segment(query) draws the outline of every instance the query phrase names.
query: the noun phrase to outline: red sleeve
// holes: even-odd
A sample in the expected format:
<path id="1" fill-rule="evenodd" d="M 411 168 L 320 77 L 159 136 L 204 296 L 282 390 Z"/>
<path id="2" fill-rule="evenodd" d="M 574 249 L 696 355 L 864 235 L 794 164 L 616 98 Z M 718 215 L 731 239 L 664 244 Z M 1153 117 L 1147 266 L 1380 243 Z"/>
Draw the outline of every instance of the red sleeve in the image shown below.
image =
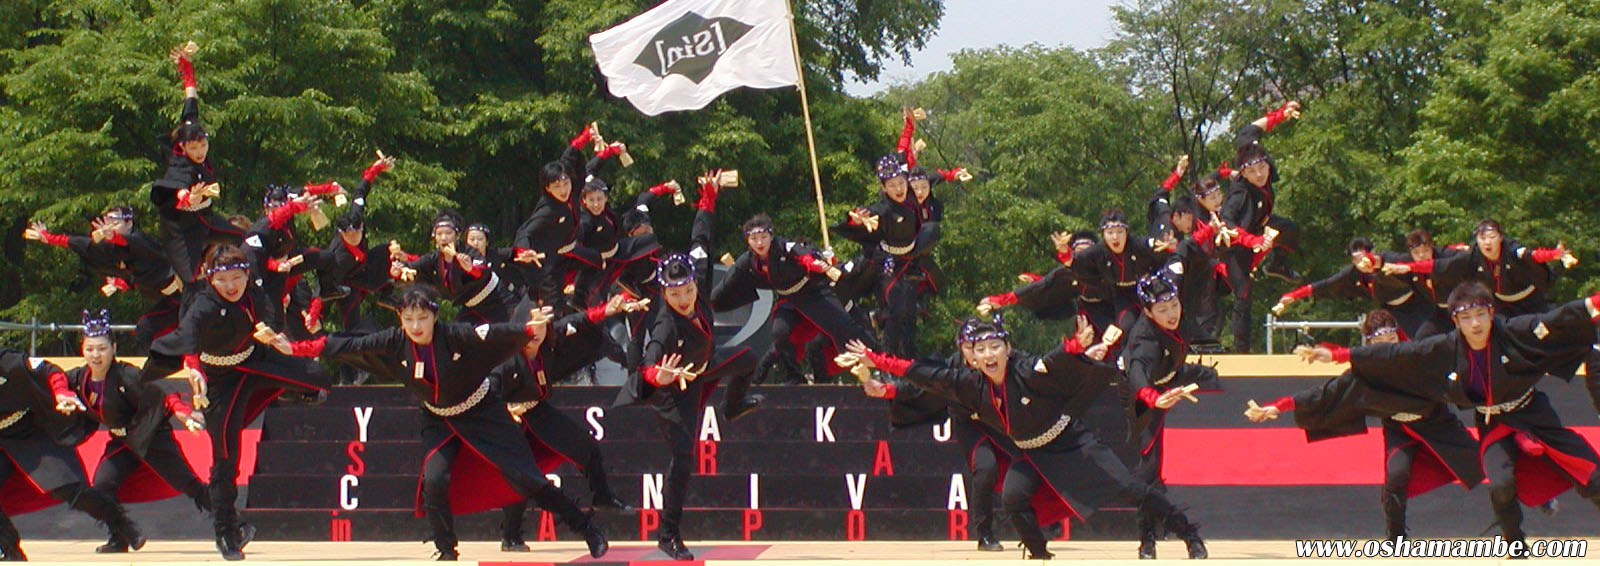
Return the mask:
<path id="1" fill-rule="evenodd" d="M 1284 294 L 1282 298 L 1287 298 L 1297 300 L 1305 299 L 1312 296 L 1312 285 L 1306 284 Z"/>
<path id="2" fill-rule="evenodd" d="M 1600 322 L 1600 292 L 1587 298 L 1585 305 L 1592 322 Z"/>
<path id="3" fill-rule="evenodd" d="M 658 366 L 653 365 L 643 368 L 641 371 L 642 378 L 648 383 L 654 386 L 660 386 L 661 384 L 658 380 L 658 374 L 659 370 Z"/>
<path id="4" fill-rule="evenodd" d="M 1223 279 L 1227 279 L 1229 276 L 1229 269 L 1226 263 L 1218 262 L 1213 269 L 1215 274 Z"/>
<path id="5" fill-rule="evenodd" d="M 131 285 L 125 280 L 121 278 L 111 278 L 111 283 L 114 287 L 120 291 L 127 291 L 131 289 Z"/>
<path id="6" fill-rule="evenodd" d="M 315 357 L 320 356 L 326 346 L 327 337 L 323 336 L 310 340 L 291 342 L 292 355 L 298 357 Z"/>
<path id="7" fill-rule="evenodd" d="M 622 153 L 624 145 L 620 143 L 611 143 L 606 146 L 596 153 L 596 157 L 602 159 L 613 157 Z"/>
<path id="8" fill-rule="evenodd" d="M 599 324 L 605 319 L 606 304 L 599 304 L 586 309 L 585 314 L 587 319 L 592 323 Z"/>
<path id="9" fill-rule="evenodd" d="M 674 189 L 670 186 L 664 183 L 649 187 L 648 192 L 657 196 L 661 196 L 673 193 Z"/>
<path id="10" fill-rule="evenodd" d="M 581 149 L 591 141 L 593 133 L 588 124 L 585 124 L 581 132 L 569 141 L 569 146 L 575 148 Z"/>
<path id="11" fill-rule="evenodd" d="M 986 298 L 989 302 L 1001 306 L 1009 306 L 1017 304 L 1019 299 L 1014 292 L 1006 292 L 1001 294 L 991 295 Z"/>
<path id="12" fill-rule="evenodd" d="M 1261 243 L 1266 239 L 1262 236 L 1250 233 L 1240 229 L 1234 243 L 1241 246 L 1253 248 Z"/>
<path id="13" fill-rule="evenodd" d="M 58 371 L 51 373 L 48 377 L 49 384 L 52 391 L 55 396 L 75 396 L 68 385 L 67 378 L 64 373 Z"/>
<path id="14" fill-rule="evenodd" d="M 1074 337 L 1064 338 L 1062 344 L 1062 351 L 1071 354 L 1080 354 L 1084 352 L 1085 348 L 1075 336 Z"/>
<path id="15" fill-rule="evenodd" d="M 696 206 L 697 209 L 709 212 L 714 212 L 717 198 L 718 188 L 714 181 L 702 184 L 700 198 Z"/>
<path id="16" fill-rule="evenodd" d="M 1143 387 L 1137 391 L 1137 398 L 1147 406 L 1152 408 L 1156 406 L 1157 401 L 1162 394 L 1152 387 Z"/>
<path id="17" fill-rule="evenodd" d="M 1334 363 L 1348 363 L 1350 360 L 1350 352 L 1349 348 L 1339 345 L 1325 342 L 1318 345 L 1328 349 L 1332 355 L 1332 359 Z"/>
<path id="18" fill-rule="evenodd" d="M 319 322 L 323 312 L 324 304 L 321 297 L 313 297 L 310 302 L 307 309 L 307 326 L 314 326 Z"/>
<path id="19" fill-rule="evenodd" d="M 804 267 L 808 272 L 819 273 L 826 272 L 830 266 L 810 255 L 799 255 L 796 259 L 798 263 Z"/>
<path id="20" fill-rule="evenodd" d="M 1534 262 L 1545 263 L 1554 260 L 1559 259 L 1563 254 L 1562 250 L 1551 248 L 1539 248 L 1534 250 L 1531 255 Z"/>
<path id="21" fill-rule="evenodd" d="M 1042 280 L 1043 276 L 1035 273 L 1029 272 L 1026 272 L 1019 274 L 1019 277 L 1026 278 L 1032 282 L 1036 282 Z"/>
<path id="22" fill-rule="evenodd" d="M 268 271 L 277 272 L 282 262 L 276 258 L 268 258 L 266 262 L 266 268 Z"/>
<path id="23" fill-rule="evenodd" d="M 323 183 L 319 185 L 306 185 L 306 194 L 311 195 L 323 195 L 337 193 L 341 188 L 338 183 Z"/>
<path id="24" fill-rule="evenodd" d="M 1174 169 L 1162 183 L 1161 186 L 1164 190 L 1169 191 L 1176 187 L 1179 182 L 1181 181 L 1182 177 L 1181 173 Z"/>
<path id="25" fill-rule="evenodd" d="M 877 353 L 869 350 L 866 354 L 867 358 L 879 369 L 896 376 L 903 376 L 908 370 L 912 362 L 909 360 L 895 357 L 890 355 Z"/>
<path id="26" fill-rule="evenodd" d="M 1231 178 L 1234 172 L 1234 171 L 1226 160 L 1219 164 L 1217 171 L 1218 175 L 1224 180 Z"/>
<path id="27" fill-rule="evenodd" d="M 61 234 L 51 233 L 42 229 L 40 232 L 40 241 L 46 244 L 59 247 L 67 247 L 69 239 L 66 234 Z"/>
<path id="28" fill-rule="evenodd" d="M 178 393 L 169 393 L 163 399 L 163 404 L 169 414 L 176 415 L 180 417 L 184 417 L 192 413 L 193 409 L 191 405 L 183 399 L 183 396 Z"/>
<path id="29" fill-rule="evenodd" d="M 1458 243 L 1447 246 L 1447 250 L 1448 249 L 1459 251 L 1467 251 L 1471 248 L 1469 244 L 1465 243 Z"/>
<path id="30" fill-rule="evenodd" d="M 915 129 L 915 117 L 908 115 L 904 119 L 904 126 L 896 147 L 897 151 L 905 154 L 908 167 L 915 167 L 915 162 L 914 151 L 912 146 Z"/>
<path id="31" fill-rule="evenodd" d="M 180 57 L 176 64 L 181 77 L 184 88 L 197 88 L 197 83 L 194 72 L 192 61 L 187 57 Z"/>
<path id="32" fill-rule="evenodd" d="M 1405 265 L 1410 267 L 1412 273 L 1429 274 L 1433 273 L 1434 259 L 1420 261 L 1399 263 L 1396 265 Z"/>
<path id="33" fill-rule="evenodd" d="M 1073 256 L 1072 252 L 1057 252 L 1056 257 L 1061 264 L 1068 266 L 1072 265 L 1073 260 Z"/>
<path id="34" fill-rule="evenodd" d="M 120 233 L 116 232 L 112 232 L 110 236 L 107 240 L 114 245 L 119 246 L 127 246 L 129 241 Z"/>
<path id="35" fill-rule="evenodd" d="M 294 215 L 308 210 L 308 205 L 302 202 L 296 201 L 290 201 L 284 205 L 276 208 L 268 213 L 268 217 L 269 225 L 272 229 L 279 230 L 283 229 L 290 221 Z"/>
<path id="36" fill-rule="evenodd" d="M 463 267 L 463 271 L 474 278 L 478 278 L 482 276 L 482 267 L 479 265 L 469 257 L 468 264 L 467 266 Z"/>
<path id="37" fill-rule="evenodd" d="M 953 169 L 935 169 L 945 181 L 952 182 L 958 180 L 961 170 L 960 168 Z"/>
<path id="38" fill-rule="evenodd" d="M 362 174 L 362 179 L 370 183 L 374 181 L 381 173 L 389 169 L 389 164 L 385 162 L 377 162 L 364 170 Z"/>
<path id="39" fill-rule="evenodd" d="M 885 389 L 883 397 L 885 399 L 895 399 L 897 396 L 897 386 L 893 383 L 885 383 L 884 386 Z"/>
<path id="40" fill-rule="evenodd" d="M 1264 130 L 1269 132 L 1288 119 L 1286 113 L 1288 107 L 1288 103 L 1270 112 L 1266 115 L 1267 121 Z"/>
<path id="41" fill-rule="evenodd" d="M 183 356 L 183 366 L 186 368 L 196 370 L 202 370 L 202 364 L 198 354 L 187 354 Z"/>
<path id="42" fill-rule="evenodd" d="M 861 224 L 855 216 L 851 215 L 852 216 L 847 216 L 846 223 L 852 226 L 856 226 Z M 870 214 L 870 211 L 859 207 L 852 210 L 857 214 L 865 215 Z"/>
<path id="43" fill-rule="evenodd" d="M 178 197 L 175 203 L 175 208 L 181 210 L 186 209 L 192 206 L 191 199 L 191 192 L 186 189 L 178 191 Z"/>
<path id="44" fill-rule="evenodd" d="M 1295 403 L 1293 397 L 1287 396 L 1283 396 L 1265 405 L 1265 407 L 1273 407 L 1278 409 L 1282 413 L 1291 412 L 1295 410 Z"/>
<path id="45" fill-rule="evenodd" d="M 1214 240 L 1216 233 L 1215 229 L 1210 223 L 1197 221 L 1193 224 L 1193 238 L 1198 242 L 1204 244 L 1209 244 Z"/>

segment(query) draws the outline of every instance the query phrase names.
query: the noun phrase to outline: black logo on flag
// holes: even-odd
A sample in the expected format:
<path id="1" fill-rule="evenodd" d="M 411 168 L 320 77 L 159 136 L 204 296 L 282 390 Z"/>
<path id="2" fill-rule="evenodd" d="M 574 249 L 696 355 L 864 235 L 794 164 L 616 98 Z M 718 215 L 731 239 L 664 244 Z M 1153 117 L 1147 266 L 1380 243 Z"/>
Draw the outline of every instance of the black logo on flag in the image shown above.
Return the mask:
<path id="1" fill-rule="evenodd" d="M 689 12 L 660 30 L 634 62 L 662 78 L 670 74 L 682 75 L 697 84 L 710 75 L 718 59 L 736 42 L 747 34 L 754 27 L 731 18 L 723 17 L 707 19 L 697 13 Z"/>

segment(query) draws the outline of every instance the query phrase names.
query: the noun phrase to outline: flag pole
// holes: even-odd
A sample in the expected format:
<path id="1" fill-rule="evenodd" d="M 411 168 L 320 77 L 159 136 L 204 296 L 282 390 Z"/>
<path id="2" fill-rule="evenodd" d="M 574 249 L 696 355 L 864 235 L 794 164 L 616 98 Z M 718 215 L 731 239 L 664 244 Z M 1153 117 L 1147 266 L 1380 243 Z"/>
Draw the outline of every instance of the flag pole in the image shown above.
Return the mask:
<path id="1" fill-rule="evenodd" d="M 831 254 L 832 250 L 826 219 L 826 214 L 819 169 L 815 146 L 813 128 L 809 110 L 808 96 L 805 84 L 803 63 L 799 51 L 797 24 L 790 0 L 784 0 L 788 14 L 791 32 L 792 51 L 796 68 L 798 90 L 801 98 L 811 169 L 813 176 L 815 195 L 818 213 L 818 220 L 824 249 Z"/>

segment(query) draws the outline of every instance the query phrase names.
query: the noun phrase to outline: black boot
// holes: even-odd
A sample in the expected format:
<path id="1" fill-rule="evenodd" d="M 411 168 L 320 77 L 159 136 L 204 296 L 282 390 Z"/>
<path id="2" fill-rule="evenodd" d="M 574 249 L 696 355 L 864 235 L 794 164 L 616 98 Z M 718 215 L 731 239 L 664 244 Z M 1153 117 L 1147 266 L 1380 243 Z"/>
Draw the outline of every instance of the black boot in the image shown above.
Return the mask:
<path id="1" fill-rule="evenodd" d="M 1267 275 L 1279 278 L 1287 282 L 1298 285 L 1303 281 L 1302 276 L 1294 269 L 1289 264 L 1286 252 L 1280 248 L 1272 251 L 1272 257 L 1268 260 L 1264 270 Z"/>
<path id="2" fill-rule="evenodd" d="M 198 510 L 207 513 L 212 513 L 212 506 L 207 484 L 197 479 L 183 488 L 182 493 L 193 501 Z"/>
<path id="3" fill-rule="evenodd" d="M 1032 509 L 1022 511 L 1012 513 L 1010 518 L 1014 528 L 1017 532 L 1023 545 L 1027 550 L 1027 559 L 1049 559 L 1054 557 L 1047 549 L 1047 541 L 1037 522 L 1036 515 Z"/>
<path id="4" fill-rule="evenodd" d="M 127 547 L 133 550 L 140 550 L 145 544 L 146 540 L 135 524 L 129 519 L 123 506 L 112 496 L 108 493 L 79 484 L 53 492 L 54 495 L 66 502 L 75 509 L 82 511 L 107 525 L 112 538 L 117 538 L 126 543 Z"/>
<path id="5" fill-rule="evenodd" d="M 1185 542 L 1189 558 L 1194 559 L 1204 559 L 1209 556 L 1203 540 L 1199 533 L 1199 526 L 1191 522 L 1183 512 L 1175 510 L 1168 515 L 1165 522 L 1168 532 L 1178 535 Z"/>
<path id="6" fill-rule="evenodd" d="M 620 511 L 626 511 L 634 509 L 619 498 L 610 487 L 608 474 L 606 473 L 603 458 L 597 447 L 590 456 L 583 469 L 592 494 L 591 507 L 600 508 L 608 508 Z"/>
<path id="7" fill-rule="evenodd" d="M 1139 537 L 1138 559 L 1157 559 L 1157 552 L 1158 526 L 1155 517 L 1141 508 L 1138 519 Z"/>
<path id="8" fill-rule="evenodd" d="M 1406 517 L 1407 499 L 1403 493 L 1384 490 L 1381 496 L 1381 503 L 1385 518 L 1386 530 L 1386 537 L 1391 540 L 1395 540 L 1406 534 Z"/>
<path id="9" fill-rule="evenodd" d="M 504 515 L 500 526 L 502 535 L 501 552 L 527 552 L 531 550 L 525 542 L 522 531 L 527 504 L 525 501 L 507 506 L 502 509 Z"/>
<path id="10" fill-rule="evenodd" d="M 457 549 L 458 540 L 452 532 L 436 533 L 433 539 L 435 545 L 437 556 L 436 561 L 457 561 L 459 557 Z"/>
<path id="11" fill-rule="evenodd" d="M 1004 545 L 1000 543 L 995 535 L 991 533 L 980 534 L 977 540 L 977 549 L 980 551 L 994 552 L 1005 551 Z"/>
<path id="12" fill-rule="evenodd" d="M 20 545 L 20 534 L 11 521 L 4 513 L 0 511 L 0 561 L 27 561 L 27 557 Z"/>
<path id="13" fill-rule="evenodd" d="M 117 536 L 113 534 L 109 538 L 106 544 L 100 546 L 95 548 L 95 553 L 125 553 L 129 552 L 129 548 L 128 543 Z"/>
<path id="14" fill-rule="evenodd" d="M 658 549 L 673 560 L 682 561 L 689 561 L 694 560 L 694 556 L 687 548 L 684 544 L 680 536 L 673 534 L 658 540 Z"/>
<path id="15" fill-rule="evenodd" d="M 534 500 L 540 507 L 556 516 L 573 532 L 583 535 L 592 558 L 600 558 L 608 552 L 609 545 L 603 531 L 590 515 L 584 513 L 577 504 L 552 484 L 547 484 L 535 494 Z"/>
<path id="16" fill-rule="evenodd" d="M 221 525 L 215 527 L 215 545 L 219 553 L 227 561 L 239 561 L 245 558 L 243 551 L 242 536 L 238 527 L 229 525 L 225 526 Z"/>

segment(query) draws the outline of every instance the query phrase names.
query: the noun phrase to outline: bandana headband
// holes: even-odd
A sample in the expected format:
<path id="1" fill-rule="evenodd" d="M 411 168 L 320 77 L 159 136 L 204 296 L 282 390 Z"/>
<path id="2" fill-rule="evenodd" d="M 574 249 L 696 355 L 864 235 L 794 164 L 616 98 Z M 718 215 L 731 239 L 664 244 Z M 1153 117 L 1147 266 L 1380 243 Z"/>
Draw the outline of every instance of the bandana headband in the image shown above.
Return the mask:
<path id="1" fill-rule="evenodd" d="M 681 287 L 696 281 L 696 269 L 693 262 L 687 255 L 680 253 L 675 253 L 663 259 L 658 266 L 656 276 L 657 282 L 664 287 Z M 687 266 L 687 275 L 679 280 L 674 280 L 667 275 L 667 267 L 675 263 Z"/>
<path id="2" fill-rule="evenodd" d="M 1371 332 L 1363 335 L 1364 340 L 1369 341 L 1382 336 L 1395 333 L 1399 330 L 1398 327 L 1392 326 L 1386 326 L 1375 329 Z"/>
<path id="3" fill-rule="evenodd" d="M 206 276 L 210 276 L 224 271 L 236 269 L 248 271 L 251 266 L 250 262 L 246 261 L 242 261 L 234 263 L 214 265 L 206 269 Z"/>

